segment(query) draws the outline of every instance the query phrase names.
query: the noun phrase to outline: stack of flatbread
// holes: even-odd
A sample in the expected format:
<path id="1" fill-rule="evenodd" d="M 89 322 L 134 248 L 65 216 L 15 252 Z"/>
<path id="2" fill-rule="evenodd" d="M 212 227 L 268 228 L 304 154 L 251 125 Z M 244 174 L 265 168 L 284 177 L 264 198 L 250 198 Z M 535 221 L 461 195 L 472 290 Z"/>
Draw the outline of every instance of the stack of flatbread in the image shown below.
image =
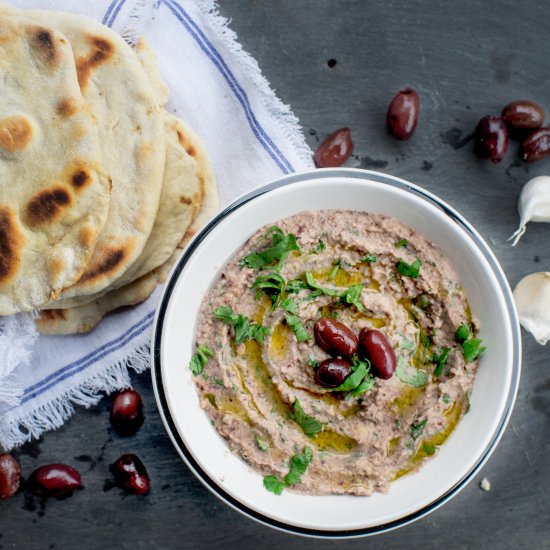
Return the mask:
<path id="1" fill-rule="evenodd" d="M 144 301 L 167 275 L 180 250 L 190 237 L 218 210 L 218 199 L 214 175 L 201 141 L 188 126 L 165 109 L 169 95 L 156 64 L 155 56 L 143 40 L 132 49 L 121 37 L 92 18 L 69 13 L 34 10 L 19 10 L 0 4 L 0 316 L 38 309 L 37 328 L 43 334 L 69 334 L 90 331 L 107 312 Z"/>

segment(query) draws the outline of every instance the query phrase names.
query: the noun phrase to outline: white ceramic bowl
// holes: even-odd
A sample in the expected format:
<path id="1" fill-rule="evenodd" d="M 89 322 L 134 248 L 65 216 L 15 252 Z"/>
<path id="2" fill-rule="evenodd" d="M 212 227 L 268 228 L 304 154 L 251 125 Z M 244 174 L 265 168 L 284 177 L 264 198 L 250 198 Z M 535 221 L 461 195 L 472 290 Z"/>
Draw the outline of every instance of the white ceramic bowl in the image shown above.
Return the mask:
<path id="1" fill-rule="evenodd" d="M 183 459 L 199 479 L 218 497 L 245 515 L 276 528 L 305 535 L 331 537 L 359 536 L 388 530 L 413 521 L 435 509 L 464 487 L 493 451 L 502 434 L 512 409 L 519 381 L 521 346 L 518 321 L 509 287 L 497 260 L 477 232 L 455 211 L 435 196 L 408 182 L 380 173 L 351 169 L 329 169 L 291 175 L 245 195 L 220 213 L 192 242 L 176 265 L 166 286 L 157 313 L 152 344 L 152 375 L 159 409 L 169 435 Z M 229 450 L 200 406 L 192 375 L 187 366 L 193 352 L 196 319 L 203 297 L 229 258 L 261 227 L 303 211 L 331 208 L 350 209 L 391 215 L 433 241 L 452 262 L 465 288 L 471 307 L 481 324 L 480 334 L 488 348 L 481 360 L 471 399 L 471 408 L 436 456 L 419 471 L 394 481 L 388 494 L 378 494 L 368 497 L 344 496 L 306 496 L 287 491 L 278 497 L 262 487 L 262 477 Z"/>

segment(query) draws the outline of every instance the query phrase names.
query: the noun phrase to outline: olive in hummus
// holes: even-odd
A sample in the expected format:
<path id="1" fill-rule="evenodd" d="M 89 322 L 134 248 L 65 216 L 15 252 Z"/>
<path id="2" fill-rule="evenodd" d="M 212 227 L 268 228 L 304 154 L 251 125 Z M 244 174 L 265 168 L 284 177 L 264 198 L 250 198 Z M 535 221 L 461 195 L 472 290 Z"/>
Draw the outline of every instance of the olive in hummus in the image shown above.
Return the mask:
<path id="1" fill-rule="evenodd" d="M 264 487 L 277 495 L 286 489 L 312 494 L 347 494 L 364 495 L 388 491 L 391 481 L 412 471 L 435 454 L 469 408 L 469 397 L 483 347 L 462 286 L 448 260 L 425 238 L 391 217 L 344 210 L 306 211 L 258 231 L 228 263 L 202 303 L 196 334 L 196 351 L 190 363 L 203 408 L 230 448 L 264 476 Z"/>

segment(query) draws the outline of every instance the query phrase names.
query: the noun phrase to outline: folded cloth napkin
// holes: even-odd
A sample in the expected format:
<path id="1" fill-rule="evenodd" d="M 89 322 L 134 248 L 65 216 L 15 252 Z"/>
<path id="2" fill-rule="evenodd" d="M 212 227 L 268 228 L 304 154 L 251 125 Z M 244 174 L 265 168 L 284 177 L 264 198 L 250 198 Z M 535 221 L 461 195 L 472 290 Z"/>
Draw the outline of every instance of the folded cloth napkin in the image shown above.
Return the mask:
<path id="1" fill-rule="evenodd" d="M 288 173 L 312 167 L 311 152 L 306 144 L 297 121 L 289 108 L 281 103 L 263 77 L 255 60 L 243 50 L 212 0 L 5 0 L 19 7 L 64 10 L 90 15 L 111 27 L 131 42 L 143 34 L 156 52 L 161 72 L 170 89 L 169 109 L 186 120 L 203 140 L 209 152 L 216 173 L 222 206 L 252 188 Z M 90 406 L 99 400 L 103 392 L 110 392 L 130 385 L 129 368 L 139 373 L 149 366 L 148 348 L 155 309 L 160 293 L 158 289 L 146 302 L 130 310 L 109 315 L 90 334 L 75 336 L 37 336 L 30 313 L 0 318 L 0 444 L 8 450 L 45 431 L 61 426 L 74 411 L 74 404 Z"/>

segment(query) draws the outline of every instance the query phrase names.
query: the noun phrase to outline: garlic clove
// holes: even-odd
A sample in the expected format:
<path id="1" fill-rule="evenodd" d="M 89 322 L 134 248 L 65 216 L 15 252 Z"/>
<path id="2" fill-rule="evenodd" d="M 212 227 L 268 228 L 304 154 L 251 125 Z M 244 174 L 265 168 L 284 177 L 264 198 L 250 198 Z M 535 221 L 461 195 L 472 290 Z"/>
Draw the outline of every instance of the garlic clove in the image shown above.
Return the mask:
<path id="1" fill-rule="evenodd" d="M 518 205 L 518 211 L 520 215 L 520 224 L 516 231 L 508 240 L 513 240 L 512 246 L 515 246 L 526 230 L 526 225 L 529 221 L 538 222 L 550 222 L 550 176 L 538 176 L 528 181 L 524 186 L 520 194 Z"/>
<path id="2" fill-rule="evenodd" d="M 534 336 L 535 340 L 540 344 L 545 345 L 550 339 L 550 272 L 538 272 L 525 276 L 515 287 L 513 294 L 517 309 L 521 325 Z"/>

